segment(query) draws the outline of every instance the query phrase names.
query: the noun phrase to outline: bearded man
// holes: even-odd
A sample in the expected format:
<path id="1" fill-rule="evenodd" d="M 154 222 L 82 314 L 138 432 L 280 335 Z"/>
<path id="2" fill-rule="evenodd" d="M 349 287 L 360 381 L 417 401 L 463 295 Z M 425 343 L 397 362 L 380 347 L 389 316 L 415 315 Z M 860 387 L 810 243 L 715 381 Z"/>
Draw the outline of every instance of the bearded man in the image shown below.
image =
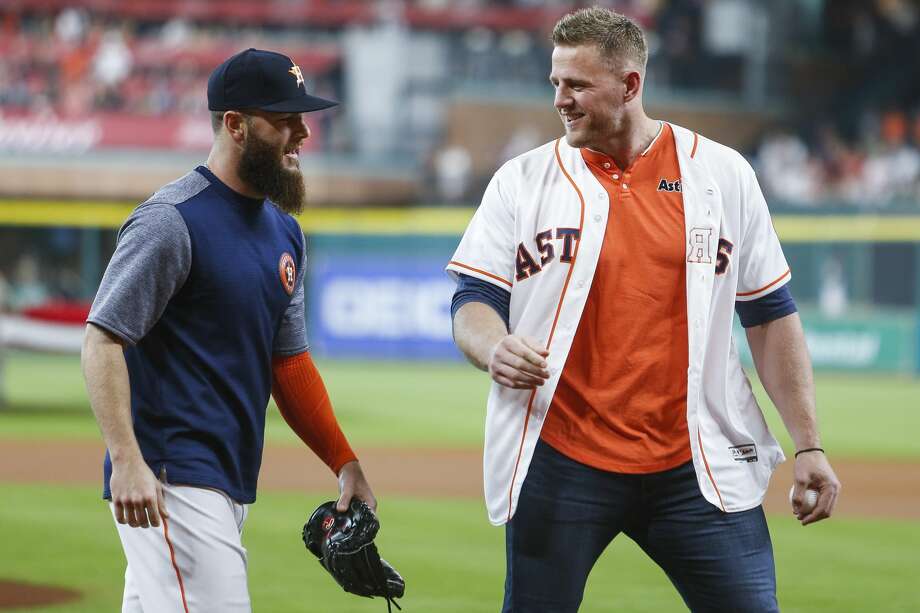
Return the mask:
<path id="1" fill-rule="evenodd" d="M 249 505 L 254 502 L 263 446 L 266 407 L 271 393 L 289 425 L 339 478 L 338 510 L 344 511 L 354 496 L 376 508 L 376 499 L 335 417 L 325 387 L 307 349 L 304 316 L 305 238 L 291 215 L 302 210 L 306 194 L 297 152 L 311 133 L 302 114 L 332 107 L 337 103 L 307 94 L 301 70 L 288 56 L 250 48 L 224 61 L 210 76 L 207 96 L 216 138 L 206 164 L 167 185 L 134 210 L 119 232 L 116 250 L 108 266 L 88 318 L 81 362 L 90 400 L 107 448 L 103 486 L 127 560 L 122 612 L 250 611 L 246 552 L 240 538 Z"/>

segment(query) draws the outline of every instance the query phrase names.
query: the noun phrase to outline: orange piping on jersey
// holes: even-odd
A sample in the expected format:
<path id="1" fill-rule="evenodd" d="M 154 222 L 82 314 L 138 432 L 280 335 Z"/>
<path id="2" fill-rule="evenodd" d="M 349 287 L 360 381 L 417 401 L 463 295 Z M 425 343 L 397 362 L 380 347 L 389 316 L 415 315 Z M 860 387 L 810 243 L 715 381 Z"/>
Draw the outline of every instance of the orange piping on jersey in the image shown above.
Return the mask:
<path id="1" fill-rule="evenodd" d="M 695 155 L 697 149 L 698 141 L 698 134 L 694 132 L 693 134 L 694 138 L 693 146 L 691 151 L 690 158 L 693 159 Z"/>
<path id="2" fill-rule="evenodd" d="M 163 524 L 164 537 L 169 549 L 171 561 L 177 577 L 182 602 L 185 613 L 189 613 L 189 609 L 187 604 L 184 586 L 180 571 L 176 562 L 174 548 L 169 538 L 167 521 L 165 517 L 161 516 Z"/>
<path id="3" fill-rule="evenodd" d="M 456 261 L 450 261 L 449 264 L 470 270 L 486 276 L 499 281 L 511 287 L 514 285 L 505 279 L 491 273 L 466 265 Z"/>
<path id="4" fill-rule="evenodd" d="M 559 145 L 560 139 L 556 140 L 555 153 L 556 159 L 561 171 L 574 188 L 580 200 L 579 238 L 574 250 L 571 264 L 568 271 L 557 307 L 554 319 L 546 346 L 548 351 L 557 324 L 565 294 L 576 262 L 579 249 L 582 241 L 581 236 L 583 229 L 583 225 L 585 209 L 585 203 L 583 195 L 577 185 L 565 169 L 559 153 Z"/>
<path id="5" fill-rule="evenodd" d="M 546 344 L 546 349 L 549 350 L 569 282 L 576 263 L 581 242 L 581 234 L 583 230 L 585 207 L 584 197 L 577 185 L 565 169 L 560 157 L 559 146 L 561 138 L 556 140 L 555 147 L 555 157 L 558 165 L 563 174 L 573 187 L 578 195 L 580 202 L 579 239 L 576 243 L 572 259 L 561 293 L 557 306 L 556 312 Z M 530 395 L 524 421 L 521 439 L 509 490 L 508 522 L 512 515 L 512 502 L 514 485 L 521 457 L 528 424 L 537 390 L 535 388 Z"/>
<path id="6" fill-rule="evenodd" d="M 756 290 L 749 292 L 741 293 L 737 293 L 736 296 L 748 296 L 756 294 L 765 290 L 769 288 L 779 282 L 783 279 L 790 274 L 791 270 L 787 269 L 783 274 L 776 279 L 770 283 Z"/>
<path id="7" fill-rule="evenodd" d="M 512 477 L 509 490 L 509 503 L 507 521 L 510 521 L 512 516 L 512 505 L 514 484 L 522 453 L 524 441 L 526 436 L 526 430 L 532 410 L 532 406 L 536 395 L 536 388 L 531 393 L 526 410 L 521 439 Z"/>
<path id="8" fill-rule="evenodd" d="M 723 512 L 726 512 L 721 494 L 715 482 L 706 457 L 701 438 L 699 426 L 697 431 L 698 435 L 698 440 L 700 452 L 703 459 L 707 474 L 718 496 L 721 508 Z"/>

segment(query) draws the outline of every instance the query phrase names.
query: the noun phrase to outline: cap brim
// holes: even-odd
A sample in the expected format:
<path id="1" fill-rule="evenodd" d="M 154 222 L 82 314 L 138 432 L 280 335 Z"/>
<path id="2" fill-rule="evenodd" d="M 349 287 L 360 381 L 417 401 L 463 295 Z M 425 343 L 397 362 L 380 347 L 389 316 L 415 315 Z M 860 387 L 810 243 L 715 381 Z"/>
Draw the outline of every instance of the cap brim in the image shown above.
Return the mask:
<path id="1" fill-rule="evenodd" d="M 272 112 L 295 112 L 302 113 L 322 110 L 337 106 L 339 102 L 305 94 L 300 97 L 268 105 L 258 106 L 259 109 Z"/>

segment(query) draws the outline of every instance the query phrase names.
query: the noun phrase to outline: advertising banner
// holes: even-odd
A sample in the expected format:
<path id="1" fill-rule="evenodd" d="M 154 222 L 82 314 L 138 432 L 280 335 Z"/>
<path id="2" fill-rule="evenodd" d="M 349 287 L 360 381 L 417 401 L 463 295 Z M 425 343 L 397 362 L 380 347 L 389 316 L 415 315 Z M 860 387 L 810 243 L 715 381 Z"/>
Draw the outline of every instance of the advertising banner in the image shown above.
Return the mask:
<path id="1" fill-rule="evenodd" d="M 326 357 L 353 357 L 407 359 L 458 359 L 462 357 L 452 342 L 450 305 L 455 285 L 443 270 L 443 258 L 415 258 L 408 256 L 375 257 L 369 254 L 356 257 L 315 259 L 310 263 L 307 296 L 308 339 L 312 350 Z"/>
<path id="2" fill-rule="evenodd" d="M 75 153 L 112 148 L 135 148 L 206 152 L 212 144 L 213 134 L 209 116 L 207 112 L 193 115 L 174 114 L 161 116 L 135 115 L 123 113 L 99 113 L 80 118 L 64 118 L 49 114 L 0 114 L 0 152 Z M 301 151 L 313 151 L 322 140 L 319 134 L 321 122 L 310 123 L 311 137 L 305 141 Z"/>
<path id="3" fill-rule="evenodd" d="M 916 323 L 912 317 L 900 317 L 826 318 L 805 314 L 802 319 L 810 355 L 815 369 L 901 372 L 910 373 L 916 370 L 917 343 Z M 748 365 L 753 363 L 743 330 L 736 320 L 735 340 L 743 361 Z"/>

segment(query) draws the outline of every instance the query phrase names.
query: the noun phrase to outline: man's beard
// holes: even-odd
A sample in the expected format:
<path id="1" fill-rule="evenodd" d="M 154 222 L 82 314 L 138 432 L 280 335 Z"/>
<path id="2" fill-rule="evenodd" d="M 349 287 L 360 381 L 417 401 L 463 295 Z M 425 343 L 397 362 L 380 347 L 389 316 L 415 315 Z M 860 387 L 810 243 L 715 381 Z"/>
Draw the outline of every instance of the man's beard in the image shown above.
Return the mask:
<path id="1" fill-rule="evenodd" d="M 257 191 L 264 194 L 283 211 L 290 214 L 298 214 L 303 211 L 306 200 L 306 192 L 303 177 L 299 168 L 291 169 L 283 167 L 283 158 L 279 149 L 258 137 L 250 129 L 242 152 L 238 168 L 238 175 L 241 180 Z"/>

